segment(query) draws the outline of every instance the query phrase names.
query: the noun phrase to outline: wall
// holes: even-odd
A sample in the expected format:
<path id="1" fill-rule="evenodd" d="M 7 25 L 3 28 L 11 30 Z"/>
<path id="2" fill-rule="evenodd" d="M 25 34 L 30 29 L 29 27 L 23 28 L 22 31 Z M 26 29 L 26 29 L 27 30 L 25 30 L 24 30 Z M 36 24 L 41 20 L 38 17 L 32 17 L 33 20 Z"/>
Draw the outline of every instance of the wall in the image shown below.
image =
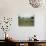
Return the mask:
<path id="1" fill-rule="evenodd" d="M 44 34 L 45 32 L 45 27 L 44 29 L 45 25 L 44 26 L 45 22 L 44 19 L 45 21 L 45 16 L 43 15 L 46 15 L 45 11 L 46 13 L 46 8 L 43 8 L 46 6 L 38 8 L 34 8 L 30 6 L 28 0 L 0 0 L 0 5 L 1 3 L 0 8 L 0 16 L 3 17 L 4 16 L 9 17 L 13 17 L 13 20 L 12 25 L 10 31 L 7 32 L 11 34 L 9 35 L 11 35 L 17 39 L 18 40 L 26 40 L 30 38 L 28 37 L 32 37 L 35 33 L 37 35 L 37 39 L 42 40 L 46 39 L 45 38 Z M 35 26 L 33 27 L 19 27 L 18 24 L 18 17 L 17 19 L 18 15 L 23 16 L 23 15 L 26 16 L 31 16 L 32 15 L 35 14 Z M 0 36 L 0 40 L 1 39 L 4 37 Z M 2 32 L 2 30 L 1 32 L 0 34 L 3 35 L 1 34 Z"/>

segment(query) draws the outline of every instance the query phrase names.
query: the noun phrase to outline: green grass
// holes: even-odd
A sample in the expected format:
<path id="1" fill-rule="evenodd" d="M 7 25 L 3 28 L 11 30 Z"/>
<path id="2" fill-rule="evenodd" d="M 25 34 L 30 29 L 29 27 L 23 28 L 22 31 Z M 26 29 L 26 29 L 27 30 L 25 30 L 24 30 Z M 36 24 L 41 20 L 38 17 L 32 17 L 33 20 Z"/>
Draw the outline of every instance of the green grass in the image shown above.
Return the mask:
<path id="1" fill-rule="evenodd" d="M 18 22 L 19 26 L 34 26 L 34 17 L 33 19 L 29 18 L 25 18 L 21 17 L 23 18 L 18 17 Z"/>

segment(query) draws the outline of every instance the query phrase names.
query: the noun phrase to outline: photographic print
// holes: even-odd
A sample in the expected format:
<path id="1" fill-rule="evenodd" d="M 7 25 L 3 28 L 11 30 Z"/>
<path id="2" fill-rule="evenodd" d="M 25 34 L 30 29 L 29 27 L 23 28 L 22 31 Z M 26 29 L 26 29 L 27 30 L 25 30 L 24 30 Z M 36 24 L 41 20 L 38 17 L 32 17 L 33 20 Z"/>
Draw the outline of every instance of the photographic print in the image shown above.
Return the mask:
<path id="1" fill-rule="evenodd" d="M 34 26 L 34 16 L 28 17 L 24 17 L 18 16 L 18 25 L 21 26 Z"/>

